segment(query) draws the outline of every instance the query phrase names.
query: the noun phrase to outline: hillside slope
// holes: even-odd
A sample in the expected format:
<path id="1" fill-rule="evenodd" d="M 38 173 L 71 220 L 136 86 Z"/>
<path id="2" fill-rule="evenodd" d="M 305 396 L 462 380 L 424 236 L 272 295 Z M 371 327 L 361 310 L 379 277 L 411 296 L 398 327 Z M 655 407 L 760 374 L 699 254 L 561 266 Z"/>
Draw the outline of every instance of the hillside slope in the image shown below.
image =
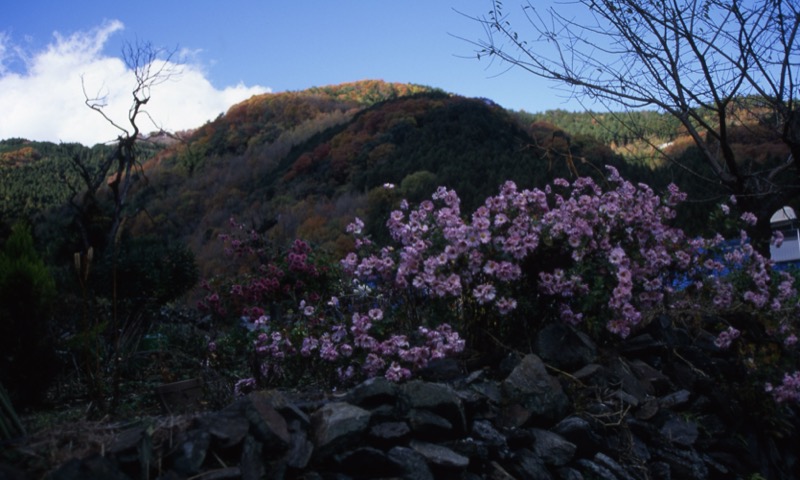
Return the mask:
<path id="1" fill-rule="evenodd" d="M 374 235 L 385 235 L 383 221 L 403 196 L 418 201 L 430 195 L 439 184 L 455 189 L 463 199 L 465 212 L 475 208 L 482 197 L 495 193 L 502 182 L 510 178 L 526 186 L 540 186 L 558 176 L 603 174 L 602 163 L 614 163 L 624 170 L 632 169 L 597 142 L 578 142 L 568 146 L 542 143 L 542 131 L 537 132 L 538 138 L 511 113 L 486 100 L 458 97 L 430 89 L 405 92 L 366 105 L 316 90 L 256 97 L 232 108 L 226 115 L 197 130 L 187 143 L 158 157 L 150 168 L 150 182 L 137 199 L 151 214 L 135 223 L 133 231 L 147 231 L 154 221 L 188 242 L 211 272 L 218 263 L 219 252 L 213 239 L 226 228 L 231 215 L 270 235 L 278 244 L 300 237 L 340 252 L 350 247 L 344 228 L 354 215 L 363 216 Z M 550 139 L 559 136 L 550 130 Z"/>
<path id="2" fill-rule="evenodd" d="M 385 235 L 383 222 L 402 197 L 420 201 L 440 185 L 455 189 L 462 198 L 465 212 L 475 208 L 483 197 L 496 192 L 502 182 L 511 178 L 526 187 L 540 186 L 554 178 L 581 175 L 604 175 L 602 164 L 614 163 L 627 175 L 638 180 L 653 179 L 650 170 L 627 165 L 607 147 L 588 137 L 572 137 L 556 127 L 528 124 L 524 118 L 485 99 L 468 99 L 428 87 L 372 81 L 364 81 L 300 91 L 254 96 L 169 146 L 148 147 L 144 155 L 137 190 L 129 207 L 128 233 L 135 236 L 152 235 L 187 243 L 195 253 L 205 275 L 218 271 L 224 264 L 216 239 L 233 217 L 269 234 L 279 244 L 301 237 L 340 253 L 351 246 L 343 228 L 356 214 L 364 217 L 373 235 Z M 69 213 L 59 205 L 81 188 L 74 178 L 59 196 L 8 216 L 26 216 L 39 225 L 46 225 L 48 242 L 76 235 L 64 219 Z M 28 177 L 15 183 L 58 184 L 65 156 L 79 154 L 80 146 L 52 146 L 48 153 L 25 161 Z M 25 141 L 2 142 L 9 159 L 21 156 Z M 7 196 L 4 205 L 32 204 L 30 198 Z M 23 170 L 5 163 L 1 170 L 18 174 Z"/>

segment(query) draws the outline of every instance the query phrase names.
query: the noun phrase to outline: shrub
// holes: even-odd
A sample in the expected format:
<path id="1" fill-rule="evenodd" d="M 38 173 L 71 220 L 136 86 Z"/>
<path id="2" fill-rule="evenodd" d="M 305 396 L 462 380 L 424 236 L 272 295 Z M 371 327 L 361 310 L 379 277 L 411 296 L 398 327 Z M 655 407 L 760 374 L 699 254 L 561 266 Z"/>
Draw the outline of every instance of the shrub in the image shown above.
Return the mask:
<path id="1" fill-rule="evenodd" d="M 589 178 L 557 179 L 543 189 L 521 190 L 510 181 L 467 217 L 462 215 L 457 194 L 443 187 L 414 207 L 403 200 L 386 222 L 393 245 L 377 245 L 365 234 L 364 223 L 358 218 L 346 228 L 355 238 L 356 249 L 341 261 L 343 275 L 333 274 L 311 291 L 294 282 L 280 288 L 292 262 L 287 254 L 283 266 L 262 262 L 251 284 L 233 285 L 228 296 L 262 304 L 241 311 L 252 333 L 254 377 L 239 385 L 254 385 L 283 374 L 287 360 L 303 356 L 316 365 L 337 365 L 338 380 L 382 374 L 396 381 L 406 378 L 432 358 L 459 353 L 465 344 L 450 324 L 465 332 L 472 349 L 492 349 L 489 339 L 506 347 L 524 348 L 546 322 L 561 321 L 585 330 L 604 342 L 617 342 L 645 327 L 653 318 L 667 311 L 674 319 L 689 311 L 698 320 L 690 327 L 717 331 L 716 349 L 740 352 L 739 365 L 754 364 L 752 351 L 780 350 L 772 359 L 763 354 L 752 378 L 781 401 L 798 399 L 798 374 L 787 374 L 778 387 L 764 382 L 780 368 L 792 369 L 796 362 L 796 325 L 798 298 L 792 274 L 773 270 L 771 262 L 752 248 L 744 228 L 733 238 L 691 238 L 671 224 L 685 195 L 672 184 L 661 198 L 645 184 L 633 185 L 610 166 L 605 190 Z M 247 297 L 255 284 L 265 292 L 281 292 L 285 297 Z M 746 228 L 756 225 L 754 215 L 744 212 L 735 220 Z M 266 315 L 266 306 L 285 306 L 284 316 Z M 222 305 L 219 294 L 208 296 L 208 306 Z M 246 243 L 228 238 L 237 249 Z M 723 205 L 720 210 L 729 215 L 732 207 Z"/>
<path id="2" fill-rule="evenodd" d="M 677 205 L 686 197 L 672 184 L 662 199 L 644 184 L 634 185 L 620 177 L 616 170 L 610 167 L 605 191 L 590 178 L 558 179 L 544 189 L 521 190 L 512 182 L 505 182 L 498 195 L 491 196 L 465 220 L 460 211 L 460 201 L 456 193 L 441 186 L 430 199 L 414 207 L 403 201 L 386 222 L 395 245 L 378 248 L 355 226 L 357 250 L 341 261 L 346 271 L 365 281 L 375 282 L 394 292 L 406 292 L 403 305 L 447 303 L 441 321 L 458 322 L 473 347 L 486 348 L 485 338 L 493 338 L 502 345 L 522 349 L 545 322 L 561 320 L 610 341 L 630 336 L 662 311 L 708 312 L 712 322 L 693 326 L 718 330 L 717 348 L 725 349 L 739 338 L 738 330 L 725 319 L 745 315 L 756 320 L 756 324 L 783 347 L 782 360 L 758 366 L 764 372 L 779 365 L 794 366 L 798 303 L 792 275 L 774 270 L 770 261 L 752 248 L 745 230 L 729 241 L 718 235 L 712 239 L 688 238 L 680 229 L 670 226 Z M 780 387 L 766 386 L 780 399 L 795 398 L 798 376 L 789 374 Z M 756 218 L 746 211 L 734 220 L 748 228 L 755 225 Z M 725 205 L 721 210 L 730 214 L 732 207 Z M 760 338 L 754 333 L 744 338 Z"/>
<path id="3" fill-rule="evenodd" d="M 214 313 L 218 319 L 233 327 L 239 321 L 241 330 L 234 329 L 214 339 L 208 346 L 211 365 L 235 370 L 236 366 L 228 357 L 243 346 L 247 349 L 252 375 L 237 384 L 237 393 L 256 386 L 280 383 L 321 382 L 328 384 L 347 384 L 360 378 L 381 375 L 395 381 L 409 378 L 414 371 L 425 366 L 429 360 L 457 353 L 463 348 L 463 341 L 447 324 L 423 325 L 404 331 L 396 329 L 390 314 L 397 309 L 391 303 L 390 296 L 368 284 L 346 276 L 323 253 L 314 251 L 305 241 L 297 240 L 285 251 L 277 250 L 259 235 L 232 221 L 233 233 L 222 237 L 228 254 L 249 266 L 241 276 L 231 281 L 216 280 L 206 284 L 208 292 L 199 307 Z M 242 330 L 248 332 L 243 339 L 239 334 Z"/>
<path id="4" fill-rule="evenodd" d="M 51 335 L 51 311 L 56 294 L 55 283 L 49 271 L 35 249 L 30 229 L 27 225 L 16 223 L 0 254 L 0 384 L 7 386 L 12 400 L 19 405 L 32 405 L 42 401 L 47 387 L 57 371 L 54 350 L 54 341 Z"/>

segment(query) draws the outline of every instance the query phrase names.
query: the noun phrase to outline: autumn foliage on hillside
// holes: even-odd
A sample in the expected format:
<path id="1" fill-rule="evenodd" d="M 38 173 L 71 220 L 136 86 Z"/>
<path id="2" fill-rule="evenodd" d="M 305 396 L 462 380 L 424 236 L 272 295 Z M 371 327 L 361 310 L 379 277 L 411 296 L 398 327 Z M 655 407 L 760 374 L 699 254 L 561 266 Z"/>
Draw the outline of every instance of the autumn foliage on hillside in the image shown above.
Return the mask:
<path id="1" fill-rule="evenodd" d="M 126 225 L 132 235 L 158 234 L 183 241 L 197 254 L 204 274 L 223 269 L 214 240 L 232 214 L 275 241 L 287 243 L 300 236 L 322 247 L 338 252 L 350 250 L 352 241 L 341 232 L 354 213 L 363 217 L 370 232 L 385 236 L 384 220 L 400 199 L 422 200 L 442 184 L 459 192 L 468 209 L 508 179 L 535 188 L 557 177 L 596 176 L 606 164 L 614 165 L 628 178 L 647 183 L 660 192 L 673 181 L 690 194 L 681 217 L 697 225 L 683 225 L 690 233 L 704 229 L 707 204 L 692 200 L 719 200 L 721 194 L 710 189 L 691 173 L 668 164 L 643 166 L 643 162 L 618 155 L 620 145 L 633 145 L 612 122 L 613 114 L 578 114 L 558 111 L 533 114 L 510 112 L 485 99 L 468 99 L 428 87 L 370 80 L 296 91 L 255 96 L 230 108 L 227 113 L 193 131 L 176 136 L 171 145 L 145 151 L 139 172 L 141 177 L 131 209 L 137 212 Z M 4 199 L 8 218 L 51 210 L 75 192 L 54 180 L 73 174 L 63 168 L 71 155 L 102 156 L 102 150 L 77 152 L 78 146 L 65 145 L 51 148 L 18 140 L 3 142 L 0 172 L 4 179 Z M 641 129 L 651 137 L 671 142 L 668 148 L 683 149 L 680 154 L 690 159 L 696 152 L 682 141 L 680 130 L 661 114 L 644 112 L 639 117 Z M 776 162 L 784 153 L 758 132 L 744 125 L 736 133 L 742 140 L 739 147 L 755 161 Z M 702 166 L 693 172 L 703 174 Z"/>

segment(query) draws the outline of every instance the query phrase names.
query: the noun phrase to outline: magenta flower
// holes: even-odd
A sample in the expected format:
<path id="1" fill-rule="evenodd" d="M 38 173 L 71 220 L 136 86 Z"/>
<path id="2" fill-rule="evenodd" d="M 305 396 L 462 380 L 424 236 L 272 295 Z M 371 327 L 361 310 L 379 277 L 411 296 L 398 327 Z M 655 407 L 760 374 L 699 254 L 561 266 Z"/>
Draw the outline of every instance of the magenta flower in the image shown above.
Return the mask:
<path id="1" fill-rule="evenodd" d="M 725 349 L 729 348 L 731 344 L 734 340 L 740 336 L 740 331 L 730 325 L 726 330 L 720 332 L 715 341 L 716 346 L 721 349 Z"/>
<path id="2" fill-rule="evenodd" d="M 496 295 L 496 291 L 494 286 L 490 284 L 481 284 L 473 289 L 473 295 L 478 303 L 483 304 L 490 302 L 494 299 Z"/>
<path id="3" fill-rule="evenodd" d="M 495 305 L 501 315 L 507 315 L 517 307 L 517 302 L 513 299 L 504 297 L 500 297 L 495 304 Z"/>
<path id="4" fill-rule="evenodd" d="M 406 368 L 401 367 L 397 362 L 392 362 L 390 366 L 387 370 L 384 377 L 393 382 L 398 382 L 407 379 L 411 377 L 411 371 Z"/>

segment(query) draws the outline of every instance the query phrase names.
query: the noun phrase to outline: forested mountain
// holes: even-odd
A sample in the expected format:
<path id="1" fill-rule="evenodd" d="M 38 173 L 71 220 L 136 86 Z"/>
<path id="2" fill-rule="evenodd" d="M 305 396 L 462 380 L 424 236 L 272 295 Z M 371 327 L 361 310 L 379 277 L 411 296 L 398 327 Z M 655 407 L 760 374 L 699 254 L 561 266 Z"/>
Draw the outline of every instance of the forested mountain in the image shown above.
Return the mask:
<path id="1" fill-rule="evenodd" d="M 166 145 L 161 142 L 141 142 L 141 168 L 136 192 L 130 203 L 126 236 L 154 235 L 186 243 L 194 252 L 204 272 L 210 274 L 223 264 L 216 235 L 226 229 L 230 217 L 248 223 L 280 243 L 300 237 L 340 253 L 350 246 L 344 228 L 354 215 L 361 215 L 374 235 L 385 235 L 383 222 L 402 197 L 420 201 L 441 184 L 455 189 L 462 198 L 464 211 L 471 211 L 485 196 L 495 193 L 502 182 L 511 178 L 526 187 L 541 186 L 556 177 L 604 174 L 603 164 L 614 164 L 627 176 L 662 191 L 671 180 L 692 193 L 693 200 L 718 200 L 722 193 L 697 180 L 697 175 L 671 165 L 660 165 L 620 154 L 622 147 L 633 142 L 613 114 L 550 112 L 535 114 L 508 111 L 485 99 L 469 99 L 424 86 L 364 81 L 300 91 L 256 96 L 231 108 L 227 113 Z M 0 208 L 2 223 L 9 224 L 16 218 L 31 218 L 44 242 L 64 242 L 76 233 L 69 224 L 70 210 L 63 205 L 81 192 L 81 179 L 71 159 L 77 158 L 90 167 L 109 152 L 110 147 L 46 143 L 14 139 L 0 141 Z M 670 143 L 691 158 L 693 147 L 682 140 L 675 122 L 654 112 L 641 112 L 632 117 L 654 142 Z M 704 224 L 709 204 L 689 202 L 687 209 L 695 209 L 696 228 Z M 65 253 L 70 248 L 50 246 L 47 251 Z M 760 145 L 759 154 L 769 151 Z"/>
<path id="2" fill-rule="evenodd" d="M 602 163 L 614 163 L 624 169 L 626 165 L 606 147 L 589 140 L 560 144 L 565 136 L 554 131 L 531 130 L 514 115 L 489 101 L 455 96 L 431 89 L 409 89 L 371 104 L 357 101 L 337 88 L 255 97 L 233 108 L 225 115 L 197 130 L 187 143 L 159 156 L 149 184 L 138 197 L 152 215 L 135 223 L 134 229 L 147 229 L 152 219 L 171 229 L 171 235 L 185 237 L 203 265 L 212 266 L 220 260 L 216 244 L 209 241 L 226 228 L 228 218 L 233 215 L 282 243 L 299 237 L 340 252 L 350 246 L 344 228 L 354 215 L 363 216 L 374 235 L 385 235 L 384 223 L 389 212 L 403 197 L 420 201 L 441 184 L 456 190 L 463 199 L 466 212 L 476 207 L 481 198 L 496 192 L 502 182 L 511 178 L 526 186 L 542 185 L 556 176 L 602 173 Z M 344 86 L 345 91 L 359 93 L 373 83 Z"/>
<path id="3" fill-rule="evenodd" d="M 96 171 L 101 160 L 113 152 L 113 147 L 99 144 L 91 148 L 75 143 L 56 144 L 49 142 L 40 142 L 17 138 L 0 141 L 0 224 L 9 224 L 20 218 L 33 219 L 45 212 L 63 207 L 72 198 L 78 196 L 85 187 L 76 162 L 80 162 L 91 172 Z M 140 154 L 143 158 L 151 157 L 163 148 L 157 144 L 143 141 L 139 146 Z"/>

